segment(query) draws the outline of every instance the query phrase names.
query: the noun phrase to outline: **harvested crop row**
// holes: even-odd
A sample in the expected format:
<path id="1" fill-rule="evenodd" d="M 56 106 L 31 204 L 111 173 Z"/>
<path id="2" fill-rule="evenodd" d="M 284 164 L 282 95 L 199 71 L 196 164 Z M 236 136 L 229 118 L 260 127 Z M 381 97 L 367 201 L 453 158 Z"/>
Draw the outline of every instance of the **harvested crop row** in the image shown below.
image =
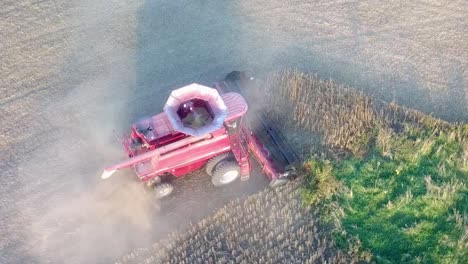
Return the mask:
<path id="1" fill-rule="evenodd" d="M 350 263 L 349 257 L 334 248 L 333 243 L 318 224 L 316 218 L 317 213 L 303 207 L 299 194 L 299 181 L 274 190 L 269 189 L 249 197 L 245 201 L 235 200 L 220 209 L 212 216 L 198 223 L 184 233 L 171 235 L 168 239 L 160 241 L 149 248 L 138 249 L 122 258 L 118 264 L 138 263 L 313 263 L 317 261 L 331 263 Z"/>

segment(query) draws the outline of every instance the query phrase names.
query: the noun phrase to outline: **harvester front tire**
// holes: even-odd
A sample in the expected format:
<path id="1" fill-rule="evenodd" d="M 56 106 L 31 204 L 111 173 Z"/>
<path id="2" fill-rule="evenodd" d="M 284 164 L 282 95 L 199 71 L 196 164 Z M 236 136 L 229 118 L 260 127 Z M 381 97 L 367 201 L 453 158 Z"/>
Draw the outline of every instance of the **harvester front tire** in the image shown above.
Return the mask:
<path id="1" fill-rule="evenodd" d="M 222 153 L 208 160 L 206 164 L 206 173 L 211 176 L 213 176 L 213 172 L 215 168 L 218 164 L 224 160 L 234 160 L 234 157 L 232 153 L 230 152 L 224 152 L 226 153 Z"/>
<path id="2" fill-rule="evenodd" d="M 171 194 L 174 188 L 174 186 L 170 183 L 165 182 L 157 184 L 154 187 L 153 186 L 154 190 L 156 198 L 160 199 L 168 196 Z"/>
<path id="3" fill-rule="evenodd" d="M 223 160 L 217 165 L 213 171 L 212 180 L 213 185 L 218 186 L 223 186 L 231 183 L 237 180 L 240 176 L 240 168 L 237 162 L 233 160 Z"/>

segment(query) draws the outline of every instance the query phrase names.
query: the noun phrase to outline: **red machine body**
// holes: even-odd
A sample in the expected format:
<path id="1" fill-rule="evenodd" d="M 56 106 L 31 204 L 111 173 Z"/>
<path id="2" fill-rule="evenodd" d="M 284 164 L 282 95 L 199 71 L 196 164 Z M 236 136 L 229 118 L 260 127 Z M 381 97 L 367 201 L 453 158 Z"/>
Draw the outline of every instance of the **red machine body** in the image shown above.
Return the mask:
<path id="1" fill-rule="evenodd" d="M 189 90 L 182 88 L 175 90 L 168 100 L 172 106 L 167 103 L 163 112 L 151 117 L 143 119 L 132 125 L 131 133 L 123 141 L 123 146 L 128 158 L 120 163 L 106 168 L 101 176 L 104 180 L 120 169 L 133 168 L 140 181 L 152 186 L 160 184 L 165 176 L 171 175 L 175 177 L 180 177 L 199 169 L 206 164 L 213 160 L 224 155 L 230 155 L 236 162 L 235 177 L 244 180 L 248 180 L 251 169 L 250 153 L 263 168 L 263 173 L 270 179 L 270 185 L 286 182 L 290 173 L 280 169 L 270 156 L 270 153 L 250 129 L 245 119 L 248 108 L 247 102 L 241 94 L 236 92 L 229 92 L 225 93 L 217 82 L 214 89 L 196 84 L 188 85 Z M 192 110 L 196 107 L 203 110 L 213 127 L 207 130 L 199 126 L 193 126 L 190 133 L 185 133 L 185 128 L 181 124 L 186 109 Z M 209 107 L 209 104 L 219 104 L 219 109 Z M 207 99 L 207 93 L 211 93 L 211 98 Z M 224 81 L 224 88 L 230 88 Z M 189 96 L 185 93 L 193 93 L 193 96 Z M 233 175 L 226 171 L 226 175 Z M 201 100 L 206 95 L 206 100 Z M 163 190 L 165 196 L 167 191 Z M 187 97 L 192 99 L 187 101 Z M 281 148 L 277 152 L 282 152 Z"/>

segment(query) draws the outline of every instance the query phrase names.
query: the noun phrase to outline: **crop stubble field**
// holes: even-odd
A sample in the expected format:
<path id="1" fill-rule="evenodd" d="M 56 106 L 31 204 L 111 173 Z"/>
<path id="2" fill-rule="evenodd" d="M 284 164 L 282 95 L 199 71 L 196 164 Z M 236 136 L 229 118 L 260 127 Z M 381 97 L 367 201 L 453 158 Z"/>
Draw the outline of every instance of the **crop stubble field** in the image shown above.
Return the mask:
<path id="1" fill-rule="evenodd" d="M 133 183 L 120 179 L 110 183 L 97 181 L 103 164 L 122 158 L 111 130 L 123 131 L 136 117 L 158 112 L 171 88 L 194 81 L 207 83 L 233 69 L 245 69 L 261 72 L 293 67 L 316 73 L 362 89 L 382 99 L 391 100 L 452 120 L 467 120 L 468 8 L 466 1 L 375 1 L 239 1 L 235 3 L 228 1 L 105 1 L 5 1 L 0 4 L 0 167 L 1 171 L 0 198 L 0 262 L 13 263 L 36 262 L 107 262 L 135 247 L 145 245 L 176 227 L 182 229 L 233 198 L 255 192 L 265 186 L 259 174 L 253 185 L 243 184 L 230 191 L 205 189 L 203 180 L 187 180 L 189 189 L 179 190 L 188 207 L 180 207 L 178 202 L 168 203 L 176 208 L 171 216 L 179 220 L 174 223 L 170 217 L 163 217 Z"/>
<path id="2" fill-rule="evenodd" d="M 317 222 L 317 212 L 303 207 L 298 188 L 300 180 L 273 190 L 265 190 L 249 197 L 245 201 L 235 200 L 230 202 L 211 216 L 203 220 L 183 233 L 173 234 L 165 239 L 148 247 L 136 249 L 115 263 L 123 264 L 128 263 L 317 263 L 351 263 L 351 258 L 334 247 L 333 243 Z"/>

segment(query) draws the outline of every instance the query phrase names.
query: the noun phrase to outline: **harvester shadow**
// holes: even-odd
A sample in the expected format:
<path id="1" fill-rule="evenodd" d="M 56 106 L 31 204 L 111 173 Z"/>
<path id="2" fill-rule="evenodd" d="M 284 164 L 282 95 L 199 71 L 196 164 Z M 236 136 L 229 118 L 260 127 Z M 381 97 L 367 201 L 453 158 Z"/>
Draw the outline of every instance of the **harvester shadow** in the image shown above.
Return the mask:
<path id="1" fill-rule="evenodd" d="M 230 5 L 226 3 L 204 3 L 180 1 L 145 1 L 138 12 L 136 35 L 138 48 L 135 55 L 136 69 L 136 86 L 131 95 L 134 103 L 128 107 L 127 120 L 135 121 L 144 116 L 151 116 L 161 112 L 171 90 L 181 87 L 194 82 L 207 85 L 211 85 L 219 75 L 232 70 L 229 65 L 234 64 L 229 60 L 232 58 L 231 51 L 236 42 L 236 26 L 226 17 L 231 17 Z M 169 233 L 189 227 L 189 223 L 195 223 L 233 199 L 246 196 L 259 191 L 267 186 L 267 179 L 257 169 L 252 173 L 249 181 L 243 182 L 237 182 L 221 188 L 215 188 L 203 168 L 173 181 L 174 191 L 170 196 L 160 200 L 156 199 L 151 192 L 144 192 L 154 204 L 151 220 L 154 224 L 154 228 L 148 231 L 148 236 L 158 240 Z M 126 173 L 125 177 L 137 177 L 132 173 Z"/>

